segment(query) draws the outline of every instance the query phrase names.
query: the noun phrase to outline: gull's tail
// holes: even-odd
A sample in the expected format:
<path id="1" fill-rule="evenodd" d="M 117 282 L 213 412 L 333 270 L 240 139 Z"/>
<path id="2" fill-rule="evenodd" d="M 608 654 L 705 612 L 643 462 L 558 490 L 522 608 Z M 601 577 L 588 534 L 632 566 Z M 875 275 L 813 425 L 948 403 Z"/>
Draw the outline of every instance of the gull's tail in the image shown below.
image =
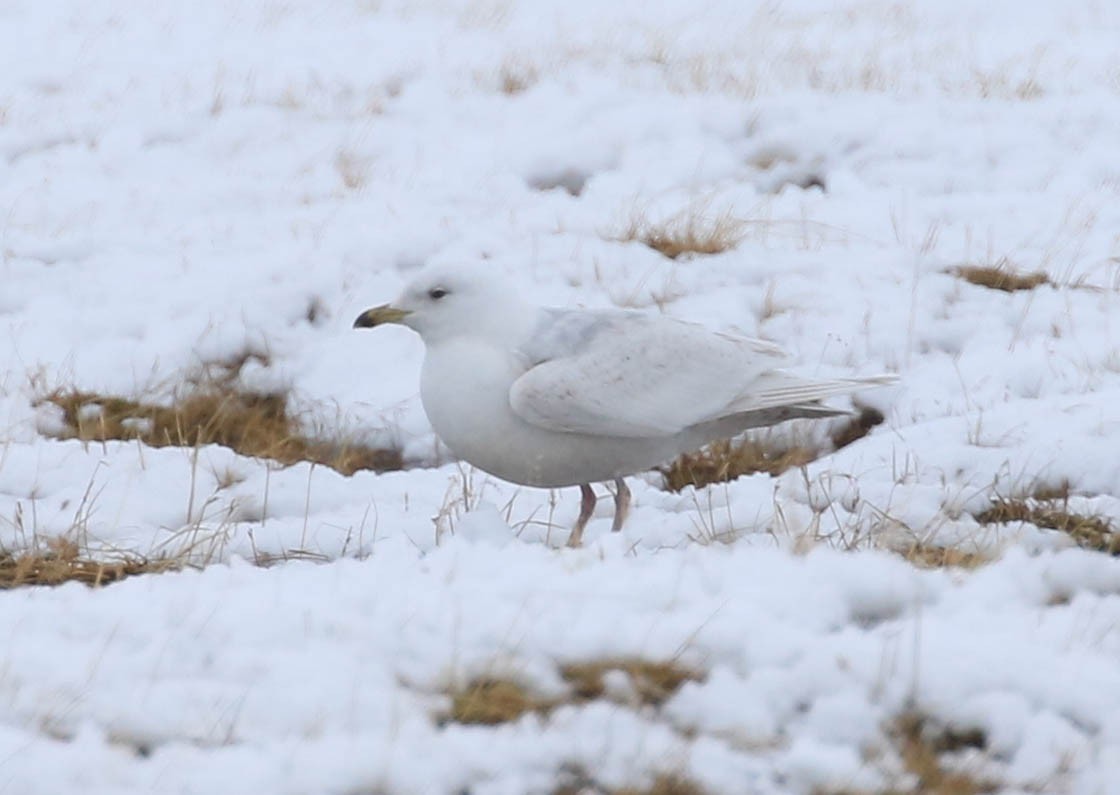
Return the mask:
<path id="1" fill-rule="evenodd" d="M 731 407 L 731 413 L 750 412 L 768 409 L 789 408 L 807 412 L 798 416 L 829 416 L 848 413 L 818 405 L 818 401 L 834 396 L 848 394 L 875 387 L 892 385 L 898 381 L 898 376 L 887 374 L 864 377 L 817 380 L 808 379 L 782 371 L 775 370 L 763 375 L 753 384 L 750 393 L 737 400 Z"/>
<path id="2" fill-rule="evenodd" d="M 732 405 L 727 415 L 692 427 L 693 439 L 697 446 L 719 439 L 729 438 L 749 429 L 764 427 L 795 419 L 817 419 L 853 415 L 850 410 L 831 407 L 818 402 L 827 397 L 853 393 L 865 389 L 894 384 L 899 380 L 895 375 L 882 375 L 814 381 L 782 371 L 773 371 L 760 377 L 754 385 L 758 387 Z"/>

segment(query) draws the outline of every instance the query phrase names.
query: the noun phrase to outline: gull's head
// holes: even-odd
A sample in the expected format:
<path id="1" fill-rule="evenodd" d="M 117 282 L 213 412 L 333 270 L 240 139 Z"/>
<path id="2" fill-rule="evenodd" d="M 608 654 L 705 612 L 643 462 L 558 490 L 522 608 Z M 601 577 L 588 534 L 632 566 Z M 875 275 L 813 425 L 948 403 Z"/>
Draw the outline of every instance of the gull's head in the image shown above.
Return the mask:
<path id="1" fill-rule="evenodd" d="M 431 345 L 450 338 L 472 336 L 501 340 L 517 330 L 525 321 L 524 305 L 515 292 L 506 286 L 502 273 L 492 269 L 488 272 L 479 268 L 438 266 L 425 268 L 409 283 L 394 302 L 365 310 L 354 322 L 354 328 L 369 328 L 391 323 L 407 326 L 418 332 L 427 344 Z"/>

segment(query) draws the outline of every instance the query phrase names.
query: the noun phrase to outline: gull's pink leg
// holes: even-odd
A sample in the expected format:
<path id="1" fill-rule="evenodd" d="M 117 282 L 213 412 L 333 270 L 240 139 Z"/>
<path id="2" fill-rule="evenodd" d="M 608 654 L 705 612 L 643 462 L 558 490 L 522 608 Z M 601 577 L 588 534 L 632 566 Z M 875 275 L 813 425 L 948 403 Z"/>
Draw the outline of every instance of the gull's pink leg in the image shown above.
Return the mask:
<path id="1" fill-rule="evenodd" d="M 631 499 L 631 493 L 626 484 L 623 478 L 615 478 L 616 489 L 615 496 L 615 512 L 612 527 L 612 532 L 619 532 L 628 517 Z"/>
<path id="2" fill-rule="evenodd" d="M 582 498 L 580 514 L 568 540 L 568 546 L 575 548 L 581 546 L 583 530 L 591 517 L 597 501 L 596 495 L 590 485 L 584 484 L 580 486 Z"/>

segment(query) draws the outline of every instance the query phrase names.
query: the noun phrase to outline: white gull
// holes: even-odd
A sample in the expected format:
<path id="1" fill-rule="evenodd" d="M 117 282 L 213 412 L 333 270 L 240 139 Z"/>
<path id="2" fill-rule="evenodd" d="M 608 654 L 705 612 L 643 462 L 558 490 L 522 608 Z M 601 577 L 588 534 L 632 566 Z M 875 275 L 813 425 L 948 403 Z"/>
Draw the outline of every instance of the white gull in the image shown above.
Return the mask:
<path id="1" fill-rule="evenodd" d="M 582 493 L 581 510 L 568 542 L 577 547 L 597 501 L 591 483 L 613 480 L 616 486 L 613 531 L 621 529 L 629 509 L 630 494 L 623 477 L 652 468 L 715 440 L 733 437 L 745 430 L 794 419 L 837 416 L 848 412 L 821 405 L 818 400 L 896 381 L 891 375 L 813 381 L 778 368 L 786 356 L 772 343 L 718 332 L 665 316 L 622 310 L 576 310 L 539 307 L 526 302 L 503 282 L 476 268 L 424 268 L 393 303 L 369 309 L 354 321 L 355 328 L 400 323 L 418 332 L 427 347 L 421 377 L 421 399 L 434 431 L 454 454 L 489 474 L 517 484 L 547 488 L 579 485 Z"/>

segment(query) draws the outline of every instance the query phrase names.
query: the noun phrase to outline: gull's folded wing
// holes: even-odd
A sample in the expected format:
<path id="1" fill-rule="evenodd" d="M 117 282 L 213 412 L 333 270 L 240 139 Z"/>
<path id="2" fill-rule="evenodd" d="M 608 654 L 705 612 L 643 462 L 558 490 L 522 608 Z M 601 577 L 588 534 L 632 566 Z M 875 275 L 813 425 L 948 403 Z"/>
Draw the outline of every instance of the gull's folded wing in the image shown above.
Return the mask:
<path id="1" fill-rule="evenodd" d="M 521 350 L 528 369 L 510 388 L 510 405 L 527 422 L 554 431 L 625 437 L 655 437 L 675 434 L 688 427 L 737 412 L 736 405 L 751 396 L 751 385 L 773 369 L 784 358 L 780 350 L 769 343 L 714 333 L 700 326 L 666 318 L 619 311 L 577 312 L 547 310 L 529 342 Z"/>

